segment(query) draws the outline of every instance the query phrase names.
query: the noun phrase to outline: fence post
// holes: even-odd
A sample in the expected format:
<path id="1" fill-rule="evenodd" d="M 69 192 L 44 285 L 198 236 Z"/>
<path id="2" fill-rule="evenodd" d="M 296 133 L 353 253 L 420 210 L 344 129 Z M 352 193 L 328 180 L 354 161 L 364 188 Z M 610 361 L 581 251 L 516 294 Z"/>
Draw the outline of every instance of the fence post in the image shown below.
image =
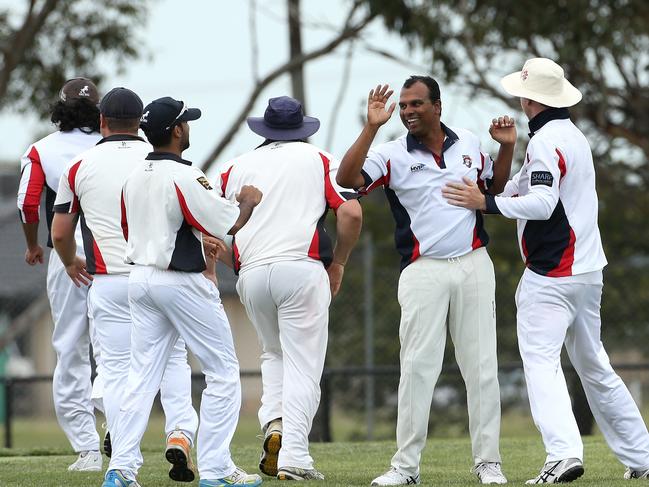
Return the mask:
<path id="1" fill-rule="evenodd" d="M 5 385 L 5 419 L 4 423 L 5 431 L 5 448 L 12 448 L 12 407 L 13 385 L 13 381 L 10 379 L 5 379 L 4 383 Z"/>
<path id="2" fill-rule="evenodd" d="M 365 365 L 367 372 L 365 379 L 365 407 L 367 434 L 367 440 L 373 440 L 374 426 L 375 392 L 375 376 L 370 372 L 374 367 L 374 279 L 373 272 L 374 250 L 373 242 L 371 233 L 366 232 L 364 236 L 363 258 L 364 276 L 364 315 L 365 355 Z"/>

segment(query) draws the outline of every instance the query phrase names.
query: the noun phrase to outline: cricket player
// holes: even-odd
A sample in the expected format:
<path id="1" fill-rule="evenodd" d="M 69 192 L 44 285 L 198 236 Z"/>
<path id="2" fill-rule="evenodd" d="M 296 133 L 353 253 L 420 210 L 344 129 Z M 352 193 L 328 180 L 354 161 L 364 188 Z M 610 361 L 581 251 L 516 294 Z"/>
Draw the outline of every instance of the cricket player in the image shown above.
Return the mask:
<path id="1" fill-rule="evenodd" d="M 263 389 L 259 419 L 265 436 L 259 470 L 282 480 L 321 480 L 325 477 L 316 470 L 309 449 L 308 437 L 320 398 L 320 382 L 327 348 L 329 303 L 341 286 L 345 264 L 361 230 L 362 212 L 355 192 L 341 188 L 334 182 L 338 161 L 330 154 L 304 141 L 321 126 L 316 118 L 304 116 L 301 103 L 293 98 L 283 96 L 270 99 L 264 117 L 250 117 L 247 122 L 251 130 L 266 139 L 258 148 L 225 164 L 219 186 L 225 197 L 233 201 L 244 186 L 251 184 L 261 189 L 265 196 L 245 227 L 237 233 L 233 248 L 235 257 L 234 268 L 239 274 L 237 289 L 249 317 L 256 329 L 262 346 L 261 364 Z M 335 212 L 337 224 L 337 238 L 334 248 L 322 224 L 329 209 Z"/>
<path id="2" fill-rule="evenodd" d="M 140 439 L 145 431 L 153 400 L 172 355 L 175 344 L 181 336 L 199 361 L 207 384 L 202 396 L 198 440 L 199 487 L 237 486 L 256 486 L 262 484 L 259 475 L 249 475 L 232 462 L 229 446 L 236 427 L 241 400 L 239 370 L 230 328 L 215 283 L 204 276 L 206 265 L 201 234 L 227 241 L 247 222 L 261 197 L 259 190 L 251 186 L 243 186 L 237 198 L 238 206 L 219 196 L 202 172 L 180 156 L 189 146 L 189 121 L 199 119 L 201 112 L 169 97 L 155 100 L 144 108 L 140 124 L 154 150 L 144 158 L 124 184 L 122 196 L 122 229 L 127 241 L 126 260 L 131 266 L 128 287 L 129 300 L 133 322 L 131 364 L 113 444 L 113 453 L 103 487 L 136 487 Z"/>
<path id="3" fill-rule="evenodd" d="M 516 133 L 509 116 L 494 120 L 489 130 L 491 137 L 501 145 L 496 161 L 481 150 L 479 138 L 464 128 L 447 126 L 441 121 L 442 103 L 438 82 L 427 76 L 413 76 L 405 81 L 399 96 L 399 115 L 408 132 L 395 140 L 371 147 L 379 128 L 389 120 L 397 104 L 386 105 L 392 93 L 387 84 L 369 92 L 367 122 L 359 136 L 342 159 L 337 178 L 340 184 L 368 192 L 383 186 L 395 220 L 395 241 L 402 258 L 398 292 L 401 314 L 399 333 L 401 373 L 398 398 L 397 451 L 392 458 L 390 469 L 372 481 L 374 486 L 418 484 L 421 454 L 426 442 L 430 409 L 434 388 L 441 370 L 448 329 L 454 344 L 456 359 L 467 389 L 467 400 L 474 472 L 482 484 L 503 484 L 507 481 L 502 472 L 499 448 L 500 420 L 500 400 L 496 346 L 495 279 L 492 263 L 486 248 L 488 241 L 481 213 L 457 208 L 443 200 L 441 190 L 446 182 L 470 178 L 484 191 L 499 193 L 509 177 Z"/>
<path id="4" fill-rule="evenodd" d="M 71 279 L 78 285 L 83 286 L 92 278 L 92 285 L 88 293 L 88 305 L 102 353 L 100 373 L 104 379 L 104 404 L 108 430 L 113 438 L 117 433 L 117 418 L 123 401 L 131 356 L 131 314 L 128 299 L 128 277 L 132 267 L 125 263 L 126 244 L 121 227 L 121 189 L 129 174 L 139 166 L 144 166 L 143 159 L 150 150 L 150 145 L 138 136 L 139 121 L 142 114 L 142 100 L 132 91 L 122 87 L 112 89 L 102 98 L 100 106 L 100 128 L 103 138 L 92 148 L 74 158 L 63 173 L 54 207 L 55 214 L 52 229 L 54 245 Z M 193 481 L 194 474 L 189 450 L 194 441 L 198 418 L 191 401 L 191 374 L 184 342 L 178 339 L 173 345 L 161 388 L 161 401 L 165 412 L 167 441 L 166 457 L 172 464 L 169 475 L 174 481 Z M 73 233 L 78 219 L 80 223 L 85 251 L 85 259 L 75 255 Z M 140 466 L 143 458 L 137 457 L 137 462 Z"/>
<path id="5" fill-rule="evenodd" d="M 66 274 L 65 268 L 56 252 L 51 252 L 47 271 L 47 290 L 54 326 L 52 342 L 57 358 L 52 384 L 55 412 L 59 423 L 75 452 L 79 454 L 78 459 L 67 469 L 71 471 L 101 471 L 102 463 L 91 395 L 92 389 L 89 345 L 92 341 L 87 308 L 87 287 L 76 287 Z M 45 211 L 49 233 L 53 215 L 53 208 L 60 176 L 71 158 L 95 145 L 100 138 L 99 129 L 98 91 L 93 82 L 86 78 L 74 78 L 67 81 L 60 90 L 58 100 L 53 106 L 51 120 L 57 125 L 58 130 L 32 144 L 21 158 L 21 176 L 17 201 L 27 244 L 25 261 L 32 266 L 43 262 L 43 249 L 38 243 L 39 212 L 42 193 L 45 189 Z M 80 229 L 76 228 L 73 252 L 83 256 L 82 239 Z M 48 235 L 48 246 L 52 247 L 51 235 Z"/>
<path id="6" fill-rule="evenodd" d="M 563 345 L 582 382 L 591 410 L 609 446 L 627 468 L 624 478 L 649 478 L 649 434 L 637 407 L 625 385 L 612 368 L 601 340 L 600 304 L 603 284 L 602 270 L 606 263 L 597 222 L 598 204 L 592 155 L 588 141 L 570 119 L 569 107 L 578 103 L 583 96 L 564 76 L 563 69 L 548 58 L 535 58 L 527 61 L 521 70 L 503 78 L 500 82 L 507 93 L 520 98 L 521 107 L 529 120 L 530 140 L 521 170 L 508 182 L 500 195 L 483 195 L 471 181 L 449 184 L 443 193 L 451 204 L 516 219 L 521 253 L 526 266 L 516 293 L 518 341 L 526 379 L 532 415 L 541 434 L 547 454 L 546 462 L 538 476 L 526 482 L 532 484 L 571 482 L 584 474 L 583 446 L 573 412 L 560 361 Z"/>

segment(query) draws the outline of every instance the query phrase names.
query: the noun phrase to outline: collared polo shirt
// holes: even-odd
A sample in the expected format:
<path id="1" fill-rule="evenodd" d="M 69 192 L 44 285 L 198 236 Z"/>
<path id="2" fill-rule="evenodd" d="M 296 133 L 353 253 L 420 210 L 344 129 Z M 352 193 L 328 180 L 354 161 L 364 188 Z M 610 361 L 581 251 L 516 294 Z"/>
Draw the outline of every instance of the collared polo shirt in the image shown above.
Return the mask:
<path id="1" fill-rule="evenodd" d="M 335 178 L 339 162 L 330 154 L 310 144 L 301 142 L 271 142 L 224 164 L 218 184 L 224 196 L 232 202 L 243 185 L 254 185 L 262 191 L 263 197 L 249 221 L 234 237 L 235 269 L 242 272 L 253 267 L 280 261 L 313 259 L 321 261 L 326 268 L 331 262 L 334 255 L 331 240 L 324 227 L 324 220 L 329 209 L 335 211 L 346 201 L 360 196 L 355 192 L 341 187 L 336 183 Z"/>
<path id="2" fill-rule="evenodd" d="M 188 272 L 203 272 L 206 268 L 201 233 L 216 237 L 230 243 L 231 239 L 227 234 L 239 217 L 239 206 L 221 197 L 218 191 L 211 186 L 201 170 L 192 166 L 190 162 L 170 153 L 152 152 L 130 175 L 124 184 L 122 198 L 122 227 L 124 236 L 128 241 L 126 248 L 126 262 L 144 266 L 153 266 L 160 269 Z"/>
<path id="3" fill-rule="evenodd" d="M 396 248 L 402 257 L 401 269 L 421 256 L 438 259 L 459 257 L 487 244 L 488 236 L 483 227 L 482 213 L 450 205 L 442 195 L 441 190 L 448 182 L 462 182 L 466 176 L 484 188 L 493 175 L 493 161 L 489 155 L 481 151 L 479 139 L 466 129 L 450 128 L 442 124 L 446 136 L 439 159 L 409 133 L 393 141 L 376 146 L 369 151 L 362 170 L 365 181 L 365 193 L 383 185 L 396 224 L 395 235 Z"/>
<path id="4" fill-rule="evenodd" d="M 72 158 L 92 147 L 101 139 L 100 133 L 87 131 L 76 128 L 70 131 L 57 131 L 33 143 L 21 157 L 21 175 L 17 198 L 17 203 L 22 223 L 39 223 L 39 212 L 42 193 L 45 189 L 46 220 L 48 229 L 48 246 L 52 247 L 50 232 L 53 213 L 53 207 L 61 175 Z M 82 237 L 79 225 L 76 230 L 75 237 L 79 249 L 82 249 Z"/>
<path id="5" fill-rule="evenodd" d="M 570 121 L 568 109 L 546 109 L 529 122 L 531 140 L 527 146 L 525 160 L 520 170 L 506 185 L 503 193 L 494 197 L 487 194 L 487 213 L 500 213 L 508 218 L 517 219 L 518 236 L 521 254 L 526 266 L 535 273 L 550 277 L 561 277 L 581 274 L 600 270 L 607 264 L 598 227 L 598 201 L 593 160 L 589 144 L 582 132 Z"/>
<path id="6" fill-rule="evenodd" d="M 60 213 L 79 213 L 79 218 L 88 272 L 92 274 L 129 274 L 131 267 L 124 262 L 126 245 L 121 228 L 121 193 L 122 187 L 129 174 L 136 168 L 143 165 L 144 158 L 150 150 L 150 145 L 141 138 L 133 135 L 117 134 L 102 139 L 92 148 L 74 158 L 61 176 L 54 211 Z"/>

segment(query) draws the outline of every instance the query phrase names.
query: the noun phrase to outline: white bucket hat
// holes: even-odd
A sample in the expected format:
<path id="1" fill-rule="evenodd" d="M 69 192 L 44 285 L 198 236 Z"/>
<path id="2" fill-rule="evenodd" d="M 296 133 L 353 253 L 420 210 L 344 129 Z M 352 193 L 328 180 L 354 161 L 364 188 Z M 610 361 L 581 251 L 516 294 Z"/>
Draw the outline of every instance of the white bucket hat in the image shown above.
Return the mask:
<path id="1" fill-rule="evenodd" d="M 572 106 L 578 103 L 582 98 L 581 92 L 570 83 L 564 76 L 564 70 L 555 62 L 546 58 L 533 58 L 526 61 L 522 70 L 508 75 L 501 79 L 501 84 L 507 93 L 511 95 L 529 99 L 551 107 L 559 108 Z"/>

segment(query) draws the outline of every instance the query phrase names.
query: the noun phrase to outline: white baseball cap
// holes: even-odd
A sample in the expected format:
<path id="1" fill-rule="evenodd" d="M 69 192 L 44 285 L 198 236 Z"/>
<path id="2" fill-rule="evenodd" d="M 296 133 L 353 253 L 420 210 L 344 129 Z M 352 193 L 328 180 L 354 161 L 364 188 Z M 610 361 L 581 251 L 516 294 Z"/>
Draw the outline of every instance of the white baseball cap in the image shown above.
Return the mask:
<path id="1" fill-rule="evenodd" d="M 530 99 L 545 105 L 556 108 L 573 106 L 583 98 L 581 92 L 570 83 L 564 76 L 564 70 L 555 62 L 546 58 L 533 58 L 526 61 L 522 70 L 509 74 L 501 79 L 501 84 L 507 93 L 514 96 Z"/>

